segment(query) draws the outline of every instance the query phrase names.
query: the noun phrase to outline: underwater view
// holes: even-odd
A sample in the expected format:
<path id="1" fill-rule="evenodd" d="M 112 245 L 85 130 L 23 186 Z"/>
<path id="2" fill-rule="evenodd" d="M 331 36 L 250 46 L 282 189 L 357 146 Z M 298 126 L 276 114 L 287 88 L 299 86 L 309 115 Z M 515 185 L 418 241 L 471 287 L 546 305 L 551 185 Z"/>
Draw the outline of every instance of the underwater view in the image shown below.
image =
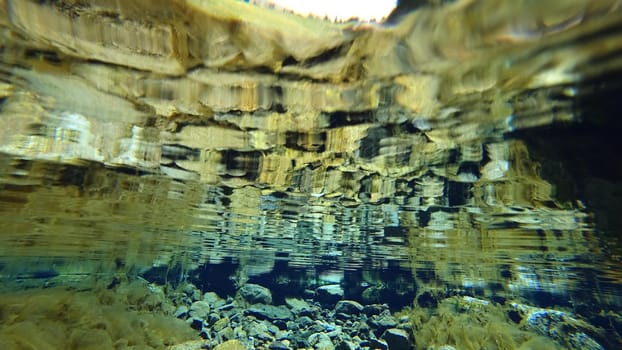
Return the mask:
<path id="1" fill-rule="evenodd" d="M 622 349 L 622 29 L 621 0 L 514 1 L 484 0 L 405 0 L 381 20 L 302 15 L 265 1 L 209 0 L 0 0 L 0 350 L 86 349 L 269 350 L 308 349 L 365 350 Z"/>

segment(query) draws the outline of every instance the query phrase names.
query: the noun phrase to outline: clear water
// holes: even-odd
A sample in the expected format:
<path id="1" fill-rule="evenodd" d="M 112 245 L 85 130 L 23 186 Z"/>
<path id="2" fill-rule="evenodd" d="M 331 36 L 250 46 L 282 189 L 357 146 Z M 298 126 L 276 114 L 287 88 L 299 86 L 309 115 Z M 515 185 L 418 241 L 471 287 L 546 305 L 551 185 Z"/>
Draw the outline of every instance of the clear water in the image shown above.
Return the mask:
<path id="1" fill-rule="evenodd" d="M 618 102 L 622 16 L 615 1 L 554 4 L 457 1 L 436 7 L 422 7 L 389 25 L 352 23 L 334 24 L 261 9 L 237 2 L 165 1 L 124 5 L 105 1 L 69 4 L 1 1 L 0 130 L 0 278 L 7 301 L 16 292 L 55 287 L 89 290 L 122 276 L 177 288 L 185 282 L 228 296 L 247 281 L 268 285 L 283 298 L 329 282 L 343 285 L 346 298 L 388 304 L 396 311 L 428 296 L 468 295 L 489 300 L 518 300 L 531 305 L 570 310 L 590 321 L 596 313 L 620 316 L 622 270 L 620 230 L 620 178 Z M 621 338 L 611 324 L 600 331 L 614 344 Z"/>

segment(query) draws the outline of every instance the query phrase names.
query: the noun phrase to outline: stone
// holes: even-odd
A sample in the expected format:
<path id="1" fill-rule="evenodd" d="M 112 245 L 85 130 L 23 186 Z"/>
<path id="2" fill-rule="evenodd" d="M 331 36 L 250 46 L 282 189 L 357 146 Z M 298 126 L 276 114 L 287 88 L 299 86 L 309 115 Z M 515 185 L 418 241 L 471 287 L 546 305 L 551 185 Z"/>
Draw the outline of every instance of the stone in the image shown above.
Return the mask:
<path id="1" fill-rule="evenodd" d="M 208 316 L 206 320 L 208 323 L 208 324 L 212 325 L 214 324 L 221 318 L 219 314 L 215 312 L 212 311 Z"/>
<path id="2" fill-rule="evenodd" d="M 365 289 L 361 294 L 362 301 L 367 304 L 376 303 L 382 300 L 382 295 L 385 291 L 385 287 L 381 286 L 383 285 L 379 285 L 377 286 L 372 286 Z"/>
<path id="3" fill-rule="evenodd" d="M 224 328 L 217 332 L 217 336 L 221 339 L 224 340 L 230 340 L 234 339 L 234 330 L 230 327 L 228 326 Z"/>
<path id="4" fill-rule="evenodd" d="M 336 319 L 341 322 L 345 321 L 349 321 L 348 322 L 354 317 L 352 315 L 344 313 L 336 313 L 335 316 Z"/>
<path id="5" fill-rule="evenodd" d="M 188 283 L 183 286 L 183 292 L 194 301 L 200 300 L 201 299 L 201 295 L 200 291 L 194 284 Z"/>
<path id="6" fill-rule="evenodd" d="M 315 349 L 321 350 L 334 349 L 334 346 L 330 338 L 327 334 L 323 333 L 313 333 L 308 337 L 307 342 Z"/>
<path id="7" fill-rule="evenodd" d="M 344 294 L 344 290 L 340 285 L 337 284 L 327 285 L 316 288 L 316 298 L 320 303 L 325 304 L 331 304 L 335 303 L 343 298 Z"/>
<path id="8" fill-rule="evenodd" d="M 228 326 L 230 321 L 228 317 L 224 317 L 215 322 L 212 326 L 212 329 L 217 332 L 223 329 Z"/>
<path id="9" fill-rule="evenodd" d="M 410 322 L 410 316 L 406 315 L 402 316 L 400 316 L 398 320 L 399 323 L 401 324 L 405 324 Z"/>
<path id="10" fill-rule="evenodd" d="M 352 327 L 360 334 L 365 334 L 369 333 L 370 329 L 370 327 L 366 322 L 361 320 Z"/>
<path id="11" fill-rule="evenodd" d="M 335 350 L 356 350 L 357 348 L 355 344 L 353 342 L 344 340 L 344 341 L 339 342 L 335 347 Z"/>
<path id="12" fill-rule="evenodd" d="M 315 323 L 321 327 L 324 331 L 330 332 L 335 330 L 336 329 L 337 329 L 336 325 L 332 323 L 323 321 L 321 320 L 316 320 Z"/>
<path id="13" fill-rule="evenodd" d="M 404 330 L 395 328 L 390 328 L 385 331 L 382 337 L 387 343 L 390 350 L 407 350 L 411 349 L 411 346 L 409 338 L 409 334 Z"/>
<path id="14" fill-rule="evenodd" d="M 367 316 L 370 316 L 379 314 L 388 309 L 388 306 L 384 304 L 369 304 L 364 306 L 363 311 Z"/>
<path id="15" fill-rule="evenodd" d="M 218 296 L 215 292 L 206 292 L 205 294 L 204 292 L 203 298 L 202 300 L 207 302 L 209 303 L 211 307 L 215 307 L 215 303 L 223 299 Z"/>
<path id="16" fill-rule="evenodd" d="M 246 310 L 246 314 L 252 315 L 261 319 L 276 320 L 290 320 L 293 316 L 292 312 L 288 308 L 284 306 L 277 306 L 262 304 L 253 304 Z"/>
<path id="17" fill-rule="evenodd" d="M 203 329 L 203 320 L 194 318 L 190 319 L 188 319 L 191 328 L 200 331 Z"/>
<path id="18" fill-rule="evenodd" d="M 243 299 L 252 304 L 258 303 L 265 304 L 272 304 L 272 295 L 269 289 L 262 286 L 255 284 L 251 284 L 249 283 L 242 286 L 239 291 L 239 294 Z"/>
<path id="19" fill-rule="evenodd" d="M 232 302 L 228 303 L 225 303 L 223 299 L 222 303 L 218 302 L 215 304 L 220 306 L 215 307 L 215 310 L 222 311 L 228 311 L 234 309 L 236 306 L 236 304 Z"/>
<path id="20" fill-rule="evenodd" d="M 334 339 L 341 336 L 342 334 L 342 329 L 341 327 L 337 327 L 337 328 L 333 330 L 328 332 L 327 335 L 328 335 L 330 339 Z"/>
<path id="21" fill-rule="evenodd" d="M 275 334 L 275 338 L 278 340 L 284 340 L 288 338 L 291 334 L 291 332 L 282 330 L 280 330 Z"/>
<path id="22" fill-rule="evenodd" d="M 554 340 L 570 349 L 602 350 L 605 348 L 586 333 L 590 327 L 571 313 L 550 309 L 543 309 L 520 304 L 512 304 L 513 307 L 526 316 L 526 325 L 529 329 Z"/>
<path id="23" fill-rule="evenodd" d="M 216 346 L 213 350 L 247 350 L 247 346 L 246 348 L 239 340 L 228 340 L 223 343 Z"/>
<path id="24" fill-rule="evenodd" d="M 295 331 L 299 329 L 300 327 L 298 323 L 293 321 L 287 321 L 286 325 L 286 329 L 288 330 Z"/>
<path id="25" fill-rule="evenodd" d="M 248 336 L 265 341 L 269 340 L 273 340 L 273 336 L 270 333 L 266 324 L 253 321 L 246 325 L 245 330 Z"/>
<path id="26" fill-rule="evenodd" d="M 267 327 L 268 327 L 268 331 L 272 334 L 276 336 L 276 335 L 279 330 L 280 329 L 276 326 L 272 324 L 268 324 Z"/>
<path id="27" fill-rule="evenodd" d="M 386 350 L 388 349 L 388 345 L 386 341 L 382 339 L 377 339 L 373 338 L 369 340 L 369 342 L 370 348 L 375 349 Z"/>
<path id="28" fill-rule="evenodd" d="M 245 330 L 240 326 L 239 326 L 234 329 L 234 338 L 237 339 L 248 339 L 248 336 Z"/>
<path id="29" fill-rule="evenodd" d="M 280 341 L 273 341 L 268 347 L 268 349 L 273 350 L 291 350 L 291 348 Z"/>
<path id="30" fill-rule="evenodd" d="M 167 348 L 167 350 L 202 350 L 206 348 L 205 346 L 207 345 L 205 341 L 201 340 L 191 340 L 193 341 L 189 341 L 179 344 L 173 345 Z"/>
<path id="31" fill-rule="evenodd" d="M 370 319 L 369 323 L 375 327 L 381 329 L 385 329 L 392 328 L 398 325 L 398 324 L 394 317 L 387 310 L 379 315 L 375 315 Z"/>
<path id="32" fill-rule="evenodd" d="M 352 300 L 339 300 L 335 306 L 335 312 L 337 313 L 352 314 L 357 314 L 363 311 L 364 307 L 364 306 L 357 302 Z"/>
<path id="33" fill-rule="evenodd" d="M 202 301 L 197 301 L 195 302 L 190 306 L 189 315 L 194 318 L 199 319 L 206 319 L 209 314 L 210 310 L 210 306 L 207 302 L 200 300 Z"/>
<path id="34" fill-rule="evenodd" d="M 275 320 L 271 322 L 281 330 L 285 330 L 288 329 L 287 322 L 291 321 L 289 320 Z"/>
<path id="35" fill-rule="evenodd" d="M 181 318 L 182 319 L 187 317 L 188 316 L 188 312 L 189 310 L 187 306 L 183 305 L 182 305 L 178 307 L 177 308 L 174 312 L 174 316 L 177 318 Z"/>
<path id="36" fill-rule="evenodd" d="M 239 309 L 233 309 L 226 312 L 225 311 L 223 316 L 224 316 L 228 317 L 230 320 L 230 322 L 241 322 L 243 318 L 243 310 Z"/>
<path id="37" fill-rule="evenodd" d="M 311 316 L 313 313 L 313 309 L 311 305 L 305 301 L 301 299 L 295 298 L 286 298 L 285 300 L 286 304 L 294 314 L 302 316 Z"/>

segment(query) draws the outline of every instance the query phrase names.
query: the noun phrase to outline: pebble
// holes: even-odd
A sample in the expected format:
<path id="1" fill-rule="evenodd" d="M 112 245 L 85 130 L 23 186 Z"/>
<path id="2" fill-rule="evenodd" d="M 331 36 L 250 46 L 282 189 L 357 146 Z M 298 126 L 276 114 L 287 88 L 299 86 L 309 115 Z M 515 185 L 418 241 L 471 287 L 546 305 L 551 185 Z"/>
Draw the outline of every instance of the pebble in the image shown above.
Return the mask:
<path id="1" fill-rule="evenodd" d="M 175 310 L 175 316 L 184 320 L 203 337 L 202 348 L 223 350 L 254 349 L 287 350 L 294 349 L 335 350 L 405 350 L 412 349 L 414 340 L 408 318 L 405 316 L 398 319 L 392 315 L 387 304 L 373 304 L 363 305 L 357 301 L 343 299 L 342 289 L 337 288 L 335 294 L 328 293 L 334 286 L 323 286 L 316 290 L 316 299 L 286 298 L 283 306 L 263 303 L 246 304 L 252 300 L 273 301 L 263 286 L 246 284 L 238 292 L 238 298 L 223 299 L 214 293 L 204 293 L 202 299 L 194 302 L 189 306 L 180 303 Z M 559 334 L 566 336 L 564 341 L 572 345 L 572 349 L 580 349 L 599 350 L 603 349 L 574 319 L 572 315 L 553 310 L 528 308 L 516 305 L 515 309 L 526 322 L 526 326 L 541 334 L 562 342 Z M 437 350 L 456 350 L 447 344 L 429 348 Z M 326 296 L 332 295 L 334 304 L 327 303 Z M 195 295 L 195 290 L 188 290 Z"/>
<path id="2" fill-rule="evenodd" d="M 291 348 L 282 342 L 280 341 L 274 341 L 267 347 L 271 350 L 290 350 Z"/>
<path id="3" fill-rule="evenodd" d="M 220 319 L 213 324 L 211 328 L 215 331 L 217 332 L 223 329 L 229 325 L 229 321 L 230 322 L 228 317 L 225 317 Z"/>

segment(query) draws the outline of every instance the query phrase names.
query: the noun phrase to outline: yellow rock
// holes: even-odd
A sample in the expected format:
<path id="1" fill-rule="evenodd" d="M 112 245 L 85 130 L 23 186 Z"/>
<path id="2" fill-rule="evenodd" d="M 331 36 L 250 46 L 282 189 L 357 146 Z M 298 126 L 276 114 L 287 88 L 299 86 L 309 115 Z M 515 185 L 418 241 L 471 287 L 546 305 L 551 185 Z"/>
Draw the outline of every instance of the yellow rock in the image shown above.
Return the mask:
<path id="1" fill-rule="evenodd" d="M 218 345 L 213 349 L 216 350 L 244 350 L 248 349 L 239 341 L 237 340 L 230 340 Z"/>

